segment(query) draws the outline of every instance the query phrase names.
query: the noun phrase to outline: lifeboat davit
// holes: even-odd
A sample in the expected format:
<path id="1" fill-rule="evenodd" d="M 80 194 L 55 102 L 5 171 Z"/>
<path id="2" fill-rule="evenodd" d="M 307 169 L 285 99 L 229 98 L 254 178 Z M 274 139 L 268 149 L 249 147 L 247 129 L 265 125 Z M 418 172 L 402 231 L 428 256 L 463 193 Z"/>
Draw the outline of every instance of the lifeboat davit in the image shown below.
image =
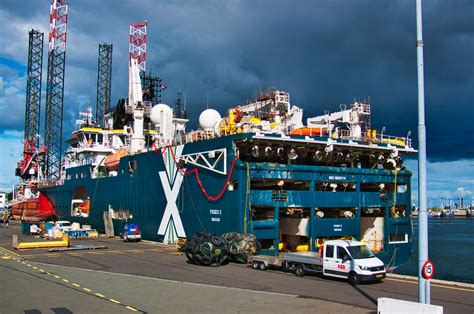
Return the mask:
<path id="1" fill-rule="evenodd" d="M 108 168 L 106 169 L 112 170 L 114 171 L 118 169 L 119 162 L 121 158 L 129 154 L 127 150 L 123 148 L 121 148 L 118 150 L 113 154 L 106 157 L 104 161 L 104 165 Z"/>
<path id="2" fill-rule="evenodd" d="M 327 129 L 325 128 L 313 128 L 303 127 L 305 128 L 300 128 L 292 130 L 290 133 L 291 135 L 304 136 L 314 136 L 323 135 L 327 133 Z"/>
<path id="3" fill-rule="evenodd" d="M 54 208 L 50 202 L 47 197 L 40 193 L 37 198 L 30 198 L 17 201 L 12 204 L 12 214 L 14 218 L 24 221 L 28 221 L 35 222 L 48 220 L 52 219 L 55 214 Z"/>

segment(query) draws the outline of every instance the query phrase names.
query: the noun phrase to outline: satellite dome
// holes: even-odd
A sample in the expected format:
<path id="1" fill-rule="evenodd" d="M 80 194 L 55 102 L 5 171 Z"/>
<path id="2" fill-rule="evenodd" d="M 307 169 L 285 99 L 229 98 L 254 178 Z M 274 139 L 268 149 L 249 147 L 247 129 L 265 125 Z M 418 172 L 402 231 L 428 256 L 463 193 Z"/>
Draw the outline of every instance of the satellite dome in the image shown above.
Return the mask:
<path id="1" fill-rule="evenodd" d="M 172 112 L 171 108 L 168 105 L 164 104 L 159 104 L 152 107 L 150 114 L 150 120 L 155 124 L 159 124 L 165 112 Z"/>
<path id="2" fill-rule="evenodd" d="M 217 111 L 213 109 L 206 109 L 200 114 L 199 119 L 199 123 L 201 127 L 205 130 L 214 129 L 215 125 L 221 120 L 221 116 L 218 111 Z"/>

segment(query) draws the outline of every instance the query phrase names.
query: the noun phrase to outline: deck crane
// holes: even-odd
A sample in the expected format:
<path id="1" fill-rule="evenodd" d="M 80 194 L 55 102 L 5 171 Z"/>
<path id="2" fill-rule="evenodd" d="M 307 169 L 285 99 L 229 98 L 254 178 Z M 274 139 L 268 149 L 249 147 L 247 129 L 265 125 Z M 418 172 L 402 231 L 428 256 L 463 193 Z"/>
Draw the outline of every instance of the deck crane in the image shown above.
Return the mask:
<path id="1" fill-rule="evenodd" d="M 337 129 L 336 124 L 338 122 L 345 123 L 349 129 L 349 138 L 358 139 L 362 138 L 362 125 L 364 125 L 366 129 L 370 129 L 370 104 L 362 102 L 355 102 L 350 109 L 346 109 L 345 106 L 341 106 L 341 111 L 333 113 L 327 112 L 323 115 L 307 118 L 307 124 L 308 128 L 328 129 L 329 134 L 333 134 L 333 130 Z"/>

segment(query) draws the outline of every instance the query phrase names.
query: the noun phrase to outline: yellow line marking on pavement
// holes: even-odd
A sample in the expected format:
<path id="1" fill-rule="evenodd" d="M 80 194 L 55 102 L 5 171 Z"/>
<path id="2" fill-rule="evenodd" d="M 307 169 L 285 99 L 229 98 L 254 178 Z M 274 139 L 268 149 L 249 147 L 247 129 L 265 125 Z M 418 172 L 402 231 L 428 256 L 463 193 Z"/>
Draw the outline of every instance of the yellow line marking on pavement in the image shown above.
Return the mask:
<path id="1" fill-rule="evenodd" d="M 69 283 L 69 280 L 66 279 L 62 279 L 64 282 Z"/>
<path id="2" fill-rule="evenodd" d="M 32 268 L 37 270 L 39 268 L 35 266 L 32 266 L 34 267 Z"/>
<path id="3" fill-rule="evenodd" d="M 17 253 L 12 251 L 0 246 L 0 249 L 5 251 L 16 256 L 21 256 L 21 255 Z"/>
<path id="4" fill-rule="evenodd" d="M 5 257 L 1 257 L 3 258 L 1 259 L 8 260 L 12 258 L 8 256 L 4 256 Z"/>
<path id="5" fill-rule="evenodd" d="M 32 265 L 27 263 L 26 265 L 29 267 L 33 266 Z"/>
<path id="6" fill-rule="evenodd" d="M 60 279 L 61 277 L 57 275 L 54 275 L 55 278 Z"/>
<path id="7" fill-rule="evenodd" d="M 91 251 L 87 252 L 75 253 L 62 253 L 65 255 L 70 255 L 74 256 L 75 255 L 96 254 L 117 253 L 137 253 L 152 252 L 163 251 L 163 249 L 159 248 L 155 248 L 153 249 L 143 249 L 121 250 L 101 250 L 101 252 L 97 252 Z M 58 254 L 44 253 L 40 253 L 38 254 L 31 254 L 17 255 L 26 258 L 32 258 L 44 256 L 50 257 L 55 256 L 61 256 Z"/>
<path id="8" fill-rule="evenodd" d="M 110 301 L 117 304 L 120 304 L 120 302 L 116 300 L 112 299 L 107 299 Z"/>
<path id="9" fill-rule="evenodd" d="M 76 283 L 72 283 L 72 285 L 76 287 L 80 287 L 80 285 Z"/>
<path id="10" fill-rule="evenodd" d="M 91 292 L 92 290 L 87 288 L 84 288 L 82 289 L 88 292 Z"/>
<path id="11" fill-rule="evenodd" d="M 474 290 L 472 289 L 468 289 L 464 288 L 454 287 L 443 285 L 432 283 L 431 282 L 431 286 L 434 286 L 447 289 L 457 290 L 470 292 L 474 292 Z M 417 281 L 413 281 L 400 279 L 390 278 L 386 278 L 386 280 L 389 280 L 403 282 L 407 283 L 418 284 L 418 282 Z"/>
<path id="12" fill-rule="evenodd" d="M 126 308 L 132 311 L 137 312 L 138 312 L 138 310 L 130 306 L 126 306 Z"/>
<path id="13" fill-rule="evenodd" d="M 103 298 L 105 298 L 105 296 L 99 293 L 95 293 L 96 296 Z"/>

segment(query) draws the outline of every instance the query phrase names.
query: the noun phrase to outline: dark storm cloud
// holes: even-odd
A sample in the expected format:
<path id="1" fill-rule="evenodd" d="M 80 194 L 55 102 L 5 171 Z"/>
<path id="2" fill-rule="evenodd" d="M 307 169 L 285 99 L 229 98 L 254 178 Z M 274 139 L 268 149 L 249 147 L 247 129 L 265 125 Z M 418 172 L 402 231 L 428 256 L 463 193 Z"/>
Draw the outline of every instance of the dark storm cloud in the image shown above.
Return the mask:
<path id="1" fill-rule="evenodd" d="M 305 108 L 306 117 L 319 114 L 326 109 L 337 111 L 341 103 L 350 104 L 354 98 L 371 97 L 373 126 L 379 128 L 386 126 L 388 134 L 405 135 L 410 129 L 415 139 L 417 126 L 417 97 L 415 31 L 415 1 L 346 1 L 183 1 L 169 2 L 145 1 L 70 1 L 70 11 L 67 58 L 66 105 L 70 108 L 65 118 L 73 122 L 80 102 L 83 108 L 88 102 L 96 79 L 97 45 L 100 41 L 114 43 L 113 100 L 127 95 L 127 43 L 129 23 L 147 19 L 149 24 L 148 37 L 148 69 L 160 75 L 169 87 L 163 100 L 172 105 L 177 89 L 184 90 L 186 77 L 188 108 L 194 121 L 206 106 L 206 94 L 210 95 L 208 104 L 223 113 L 226 107 L 246 101 L 257 88 L 273 86 L 290 92 L 293 103 Z M 424 1 L 425 80 L 428 141 L 428 158 L 433 161 L 452 160 L 474 156 L 473 135 L 474 65 L 474 0 Z M 26 20 L 44 13 L 47 28 L 48 5 L 38 1 L 6 1 L 0 8 Z"/>

